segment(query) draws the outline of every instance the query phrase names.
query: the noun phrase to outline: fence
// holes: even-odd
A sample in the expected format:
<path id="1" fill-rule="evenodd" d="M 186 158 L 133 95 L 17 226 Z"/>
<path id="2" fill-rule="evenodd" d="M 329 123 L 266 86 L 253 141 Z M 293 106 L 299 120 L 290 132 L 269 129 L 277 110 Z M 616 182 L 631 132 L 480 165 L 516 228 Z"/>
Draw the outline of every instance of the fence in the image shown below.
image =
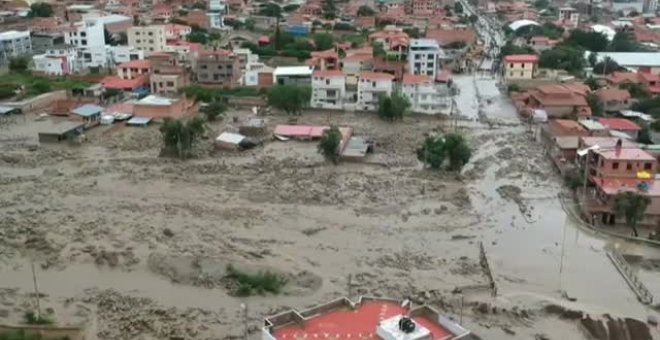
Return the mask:
<path id="1" fill-rule="evenodd" d="M 653 303 L 653 296 L 645 286 L 639 279 L 623 256 L 619 253 L 615 251 L 608 251 L 607 255 L 633 291 L 637 296 L 639 301 L 643 303 L 648 305 Z"/>

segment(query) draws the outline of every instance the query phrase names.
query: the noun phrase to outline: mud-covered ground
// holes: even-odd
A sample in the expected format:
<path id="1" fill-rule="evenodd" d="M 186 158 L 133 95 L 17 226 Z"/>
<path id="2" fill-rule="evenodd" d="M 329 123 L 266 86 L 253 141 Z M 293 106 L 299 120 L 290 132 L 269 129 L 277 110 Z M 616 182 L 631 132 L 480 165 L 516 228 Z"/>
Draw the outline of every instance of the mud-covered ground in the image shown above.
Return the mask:
<path id="1" fill-rule="evenodd" d="M 250 332 L 255 340 L 263 317 L 288 308 L 302 309 L 339 296 L 375 295 L 432 303 L 457 319 L 462 313 L 465 325 L 486 339 L 529 338 L 552 334 L 578 340 L 582 335 L 577 322 L 562 319 L 546 310 L 546 304 L 562 304 L 559 293 L 535 282 L 518 266 L 506 267 L 510 251 L 498 248 L 500 229 L 525 229 L 538 218 L 535 200 L 544 200 L 543 190 L 557 190 L 557 180 L 538 146 L 515 120 L 484 124 L 460 120 L 458 126 L 477 152 L 462 174 L 427 172 L 417 160 L 414 152 L 427 134 L 454 130 L 453 121 L 416 116 L 391 124 L 368 114 L 308 113 L 296 119 L 301 124 L 334 124 L 353 127 L 355 133 L 377 140 L 375 154 L 363 162 L 331 165 L 316 152 L 316 143 L 266 139 L 263 146 L 244 152 L 217 152 L 211 143 L 220 131 L 235 131 L 248 112 L 230 111 L 223 122 L 213 123 L 194 160 L 182 161 L 159 157 L 161 141 L 157 125 L 146 128 L 96 128 L 82 145 L 38 145 L 35 140 L 40 123 L 30 116 L 5 125 L 0 132 L 0 315 L 0 323 L 20 323 L 22 313 L 34 305 L 30 260 L 36 263 L 42 308 L 62 324 L 84 324 L 98 339 L 163 339 L 174 335 L 189 339 L 235 339 L 243 336 L 242 302 L 248 306 Z M 274 271 L 288 280 L 281 294 L 240 298 L 232 296 L 224 273 L 228 264 L 246 271 Z M 459 295 L 451 293 L 456 287 L 488 284 L 487 278 L 479 264 L 478 245 L 481 240 L 494 255 L 492 260 L 504 299 L 493 299 L 488 292 L 466 293 L 461 314 Z M 502 212 L 514 220 L 505 226 L 492 212 L 501 200 L 510 203 Z M 288 116 L 269 116 L 269 127 L 291 120 Z M 506 296 L 521 289 L 541 296 Z M 538 194 L 530 198 L 530 187 Z"/>

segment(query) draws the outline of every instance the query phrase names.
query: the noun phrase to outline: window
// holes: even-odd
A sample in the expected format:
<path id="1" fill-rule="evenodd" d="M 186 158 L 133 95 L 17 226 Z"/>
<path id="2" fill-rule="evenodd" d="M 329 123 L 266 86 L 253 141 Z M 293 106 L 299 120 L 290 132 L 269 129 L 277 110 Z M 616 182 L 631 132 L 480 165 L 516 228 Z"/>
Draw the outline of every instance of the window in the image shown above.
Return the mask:
<path id="1" fill-rule="evenodd" d="M 138 39 L 137 38 L 135 42 L 137 43 L 139 43 L 142 42 Z"/>
<path id="2" fill-rule="evenodd" d="M 511 62 L 509 65 L 510 68 L 513 68 L 514 66 L 513 62 L 512 64 Z"/>
<path id="3" fill-rule="evenodd" d="M 148 32 L 149 37 L 150 36 L 153 36 L 153 32 Z"/>
<path id="4" fill-rule="evenodd" d="M 168 87 L 172 87 L 174 86 L 174 82 L 170 81 L 166 82 L 166 84 Z"/>
<path id="5" fill-rule="evenodd" d="M 80 33 L 81 38 L 82 37 L 86 37 L 86 31 L 85 33 L 84 31 Z"/>
<path id="6" fill-rule="evenodd" d="M 433 71 L 431 70 L 429 70 L 425 73 L 429 76 L 432 76 L 433 75 Z"/>
<path id="7" fill-rule="evenodd" d="M 376 81 L 372 82 L 372 87 L 376 87 L 376 82 L 374 82 Z"/>
<path id="8" fill-rule="evenodd" d="M 523 77 L 524 76 L 524 72 L 520 72 L 520 76 Z"/>
<path id="9" fill-rule="evenodd" d="M 427 57 L 427 59 L 432 60 L 434 59 L 434 54 L 428 54 Z"/>
<path id="10" fill-rule="evenodd" d="M 415 54 L 415 58 L 413 59 L 418 60 L 421 58 L 421 55 L 417 54 Z"/>
<path id="11" fill-rule="evenodd" d="M 82 41 L 81 39 L 81 43 L 83 46 L 87 45 L 87 42 L 84 38 Z"/>
<path id="12" fill-rule="evenodd" d="M 427 65 L 428 68 L 432 68 L 434 66 L 433 62 L 428 62 Z"/>
<path id="13" fill-rule="evenodd" d="M 155 43 L 154 42 L 153 39 L 150 39 L 149 42 L 151 44 Z"/>
<path id="14" fill-rule="evenodd" d="M 223 65 L 222 64 L 218 64 L 220 65 L 217 65 L 217 69 L 220 69 L 218 70 L 223 69 Z"/>
<path id="15" fill-rule="evenodd" d="M 328 79 L 326 79 L 325 84 L 328 85 L 330 84 L 330 80 Z"/>
<path id="16" fill-rule="evenodd" d="M 617 170 L 619 167 L 619 163 L 617 162 L 613 162 L 612 164 L 612 168 L 613 170 Z"/>
<path id="17" fill-rule="evenodd" d="M 652 163 L 644 163 L 644 169 L 647 170 L 651 170 L 652 168 Z"/>
<path id="18" fill-rule="evenodd" d="M 201 65 L 200 68 L 206 70 L 207 69 L 207 65 Z"/>
<path id="19" fill-rule="evenodd" d="M 522 69 L 526 68 L 525 67 L 525 63 L 522 63 L 521 66 Z"/>
<path id="20" fill-rule="evenodd" d="M 628 170 L 632 170 L 632 163 L 628 162 L 626 168 Z"/>
<path id="21" fill-rule="evenodd" d="M 509 74 L 510 77 L 513 77 L 514 75 L 513 71 L 512 73 L 511 71 Z"/>
<path id="22" fill-rule="evenodd" d="M 163 88 L 161 87 L 163 87 L 163 83 L 161 82 L 159 82 L 159 87 Z"/>

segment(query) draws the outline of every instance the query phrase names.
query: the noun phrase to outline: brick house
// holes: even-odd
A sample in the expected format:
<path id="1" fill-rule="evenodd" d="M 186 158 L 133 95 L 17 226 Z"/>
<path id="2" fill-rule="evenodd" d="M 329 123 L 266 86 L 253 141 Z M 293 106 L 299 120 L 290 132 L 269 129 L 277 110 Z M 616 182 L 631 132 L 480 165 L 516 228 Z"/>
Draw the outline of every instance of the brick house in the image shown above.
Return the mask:
<path id="1" fill-rule="evenodd" d="M 531 55 L 509 55 L 504 58 L 503 69 L 503 76 L 505 80 L 533 79 L 536 73 L 538 67 L 539 59 L 538 55 L 529 54 Z"/>
<path id="2" fill-rule="evenodd" d="M 587 117 L 591 116 L 591 110 L 586 100 L 585 94 L 579 89 L 564 85 L 544 85 L 528 91 L 528 96 L 526 105 L 530 108 L 537 109 L 537 108 L 544 109 L 547 113 L 549 118 L 578 117 Z"/>
<path id="3" fill-rule="evenodd" d="M 610 130 L 624 133 L 628 135 L 633 139 L 636 140 L 641 130 L 641 127 L 635 123 L 627 119 L 621 118 L 600 118 L 599 122 Z"/>
<path id="4" fill-rule="evenodd" d="M 200 53 L 195 65 L 194 72 L 199 83 L 210 84 L 225 86 L 232 86 L 237 85 L 240 77 L 240 66 L 239 59 L 233 52 L 225 50 L 217 50 L 215 51 L 205 51 Z"/>
<path id="5" fill-rule="evenodd" d="M 148 60 L 151 62 L 150 75 L 150 87 L 152 93 L 165 94 L 177 94 L 179 89 L 180 89 L 190 84 L 190 78 L 188 72 L 180 63 L 176 53 L 157 52 L 150 55 Z"/>
<path id="6" fill-rule="evenodd" d="M 595 94 L 603 106 L 604 111 L 609 112 L 613 112 L 630 109 L 631 104 L 631 97 L 630 93 L 626 90 L 615 88 L 601 88 L 596 91 Z"/>

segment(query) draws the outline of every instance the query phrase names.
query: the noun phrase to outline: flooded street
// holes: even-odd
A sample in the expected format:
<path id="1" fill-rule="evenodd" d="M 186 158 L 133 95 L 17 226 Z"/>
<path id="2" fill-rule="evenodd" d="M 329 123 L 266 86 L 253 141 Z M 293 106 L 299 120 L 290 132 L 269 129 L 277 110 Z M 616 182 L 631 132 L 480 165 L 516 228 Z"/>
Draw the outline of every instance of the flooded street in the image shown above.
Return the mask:
<path id="1" fill-rule="evenodd" d="M 157 128 L 126 129 L 116 134 L 90 135 L 88 145 L 38 146 L 6 143 L 2 148 L 0 210 L 4 217 L 0 229 L 0 321 L 19 323 L 24 311 L 34 307 L 30 260 L 36 264 L 42 308 L 52 309 L 55 319 L 64 324 L 84 324 L 91 339 L 163 339 L 174 335 L 190 339 L 237 339 L 243 335 L 241 303 L 248 304 L 251 339 L 258 339 L 263 317 L 288 308 L 304 308 L 342 296 L 372 295 L 405 298 L 434 305 L 452 317 L 462 317 L 466 326 L 485 339 L 529 339 L 540 333 L 558 335 L 569 340 L 582 338 L 577 323 L 560 319 L 545 310 L 546 305 L 561 305 L 599 315 L 628 316 L 643 320 L 655 312 L 641 305 L 604 253 L 610 246 L 647 259 L 660 257 L 657 249 L 595 237 L 567 216 L 557 196 L 563 192 L 561 181 L 506 97 L 499 92 L 495 78 L 467 75 L 454 78 L 460 90 L 455 102 L 462 117 L 455 128 L 451 121 L 429 116 L 412 116 L 392 124 L 367 113 L 308 113 L 298 118 L 301 123 L 346 125 L 378 142 L 375 154 L 363 162 L 330 165 L 316 152 L 316 143 L 266 141 L 263 147 L 241 153 L 209 153 L 185 162 L 157 157 L 161 138 Z M 414 153 L 427 134 L 455 129 L 465 134 L 476 151 L 461 175 L 424 170 Z M 225 277 L 229 264 L 252 271 L 272 271 L 288 278 L 282 295 L 234 296 Z M 480 266 L 479 243 L 483 243 L 497 289 L 496 298 L 484 291 L 455 294 L 457 287 L 488 286 L 488 276 Z M 640 277 L 658 294 L 660 278 L 650 263 L 640 263 Z M 516 311 L 484 315 L 475 307 L 485 303 Z M 6 134 L 31 136 L 30 118 Z M 210 136 L 231 128 L 232 118 L 210 125 Z M 269 128 L 291 119 L 286 116 L 269 116 Z M 457 307 L 463 297 L 468 305 L 460 313 Z M 248 112 L 230 112 L 233 117 L 244 118 Z M 212 151 L 213 137 L 205 140 Z"/>

